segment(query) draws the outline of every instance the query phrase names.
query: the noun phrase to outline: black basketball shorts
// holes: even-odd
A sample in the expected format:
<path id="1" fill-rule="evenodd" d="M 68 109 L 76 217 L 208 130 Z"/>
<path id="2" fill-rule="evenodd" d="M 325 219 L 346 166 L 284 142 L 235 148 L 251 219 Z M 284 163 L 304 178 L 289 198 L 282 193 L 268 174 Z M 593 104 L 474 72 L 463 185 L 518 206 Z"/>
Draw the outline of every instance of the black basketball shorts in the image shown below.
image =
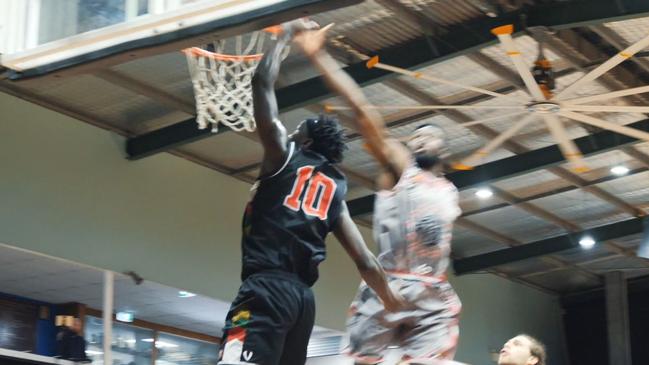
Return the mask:
<path id="1" fill-rule="evenodd" d="M 264 271 L 250 276 L 243 282 L 226 318 L 219 365 L 249 364 L 264 365 L 305 365 L 307 348 L 315 318 L 315 303 L 312 290 L 294 274 L 280 271 Z"/>

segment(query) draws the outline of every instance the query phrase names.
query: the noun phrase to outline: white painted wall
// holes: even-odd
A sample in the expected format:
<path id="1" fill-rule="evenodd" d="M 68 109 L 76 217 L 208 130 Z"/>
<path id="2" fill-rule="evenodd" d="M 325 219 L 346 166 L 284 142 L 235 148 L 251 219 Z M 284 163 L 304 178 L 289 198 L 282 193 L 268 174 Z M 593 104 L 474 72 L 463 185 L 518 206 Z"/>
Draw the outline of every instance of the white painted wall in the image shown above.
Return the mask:
<path id="1" fill-rule="evenodd" d="M 134 270 L 147 279 L 224 300 L 232 300 L 239 285 L 240 259 L 240 219 L 250 186 L 237 180 L 168 154 L 161 154 L 136 162 L 125 160 L 122 138 L 83 123 L 4 94 L 0 93 L 0 242 L 119 272 Z M 512 282 L 490 275 L 451 278 L 464 304 L 458 360 L 476 364 L 491 364 L 488 350 L 499 348 L 505 340 L 521 331 L 538 336 L 549 345 L 552 365 L 564 364 L 559 306 L 555 298 Z M 360 280 L 355 268 L 335 240 L 329 240 L 329 259 L 321 266 L 321 279 L 315 287 L 319 325 L 343 330 L 345 312 Z M 326 358 L 309 362 L 315 365 Z"/>

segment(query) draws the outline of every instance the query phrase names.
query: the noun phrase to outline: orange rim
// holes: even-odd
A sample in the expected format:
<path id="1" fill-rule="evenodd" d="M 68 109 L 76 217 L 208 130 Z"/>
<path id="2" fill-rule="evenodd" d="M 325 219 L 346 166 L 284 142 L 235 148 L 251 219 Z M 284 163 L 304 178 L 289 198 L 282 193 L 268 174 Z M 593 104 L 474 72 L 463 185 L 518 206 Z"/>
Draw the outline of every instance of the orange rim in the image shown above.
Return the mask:
<path id="1" fill-rule="evenodd" d="M 263 56 L 263 54 L 240 55 L 236 55 L 224 54 L 216 53 L 205 50 L 198 47 L 193 47 L 182 50 L 182 52 L 196 56 L 200 56 L 228 62 L 243 61 L 256 61 L 260 60 Z M 278 25 L 269 27 L 263 29 L 263 31 L 274 35 L 278 35 L 282 33 L 283 29 L 281 25 Z"/>
<path id="2" fill-rule="evenodd" d="M 275 26 L 271 26 L 263 29 L 263 31 L 264 31 L 271 34 L 278 35 L 282 33 L 283 31 L 283 29 L 281 25 L 277 25 Z"/>
<path id="3" fill-rule="evenodd" d="M 241 55 L 230 55 L 211 52 L 197 47 L 193 47 L 182 50 L 186 54 L 190 54 L 196 56 L 200 56 L 214 59 L 222 61 L 227 61 L 231 62 L 236 61 L 256 61 L 260 60 L 263 56 L 263 54 Z"/>

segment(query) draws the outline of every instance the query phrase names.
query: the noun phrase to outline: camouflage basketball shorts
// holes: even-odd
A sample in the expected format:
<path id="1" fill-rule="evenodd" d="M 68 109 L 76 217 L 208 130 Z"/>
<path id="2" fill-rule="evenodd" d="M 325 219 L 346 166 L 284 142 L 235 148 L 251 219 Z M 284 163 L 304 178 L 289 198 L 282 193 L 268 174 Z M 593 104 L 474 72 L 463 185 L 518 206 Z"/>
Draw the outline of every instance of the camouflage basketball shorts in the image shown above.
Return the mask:
<path id="1" fill-rule="evenodd" d="M 399 347 L 404 359 L 414 360 L 445 359 L 452 360 L 458 343 L 459 331 L 458 323 L 461 303 L 450 284 L 446 280 L 436 283 L 425 282 L 421 280 L 408 280 L 390 277 L 390 286 L 398 287 L 401 294 L 412 305 L 411 309 L 395 313 L 387 312 L 373 290 L 364 283 L 360 285 L 357 295 L 350 308 L 347 323 L 347 330 L 350 337 L 350 343 L 347 351 L 359 364 L 377 364 L 382 362 L 383 354 L 388 347 Z"/>

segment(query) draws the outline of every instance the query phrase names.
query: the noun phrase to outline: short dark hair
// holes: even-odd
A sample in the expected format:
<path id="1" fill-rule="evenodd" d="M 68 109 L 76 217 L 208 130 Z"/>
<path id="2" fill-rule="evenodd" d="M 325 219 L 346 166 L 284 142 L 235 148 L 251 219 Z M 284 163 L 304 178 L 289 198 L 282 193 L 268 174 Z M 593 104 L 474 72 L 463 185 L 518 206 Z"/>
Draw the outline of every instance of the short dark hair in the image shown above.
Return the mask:
<path id="1" fill-rule="evenodd" d="M 543 343 L 537 339 L 529 335 L 525 334 L 520 334 L 519 336 L 525 337 L 531 342 L 530 351 L 531 355 L 538 359 L 537 365 L 546 365 L 547 356 L 545 347 Z"/>
<path id="2" fill-rule="evenodd" d="M 330 163 L 340 163 L 343 159 L 343 152 L 348 148 L 345 144 L 345 133 L 339 122 L 336 118 L 322 115 L 314 119 L 307 119 L 307 129 L 309 136 L 313 141 L 309 148 L 314 151 L 324 156 Z"/>

